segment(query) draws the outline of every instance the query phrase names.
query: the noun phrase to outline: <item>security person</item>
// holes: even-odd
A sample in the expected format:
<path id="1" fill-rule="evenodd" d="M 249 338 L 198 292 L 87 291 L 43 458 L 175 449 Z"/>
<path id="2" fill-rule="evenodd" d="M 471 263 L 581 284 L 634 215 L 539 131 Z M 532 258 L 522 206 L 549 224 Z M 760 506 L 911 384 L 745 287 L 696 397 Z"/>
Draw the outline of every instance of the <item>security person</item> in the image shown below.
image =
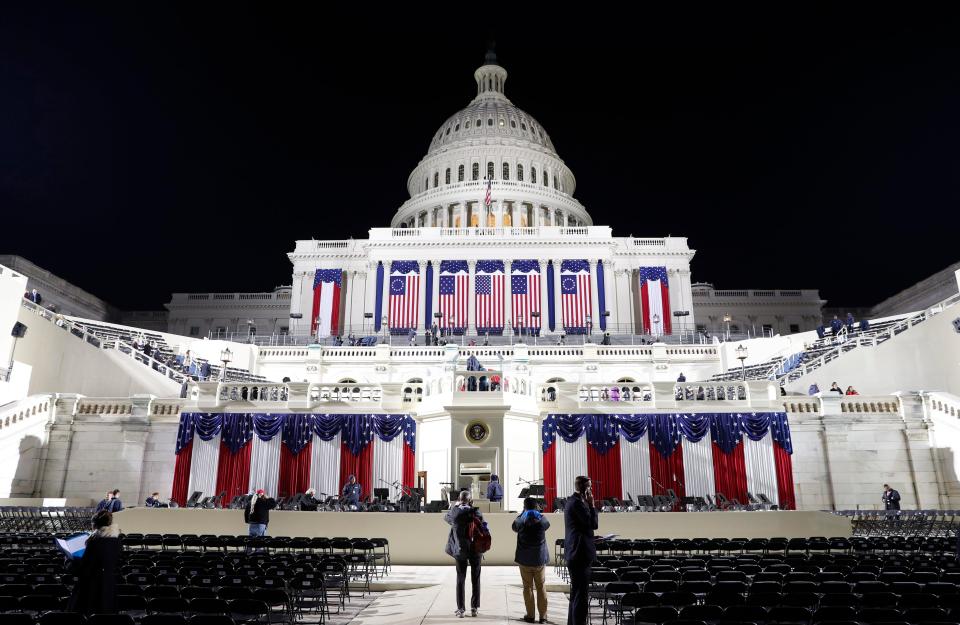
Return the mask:
<path id="1" fill-rule="evenodd" d="M 346 506 L 359 506 L 362 490 L 361 486 L 357 481 L 355 475 L 351 474 L 348 478 L 348 482 L 344 486 L 342 490 L 342 504 Z"/>

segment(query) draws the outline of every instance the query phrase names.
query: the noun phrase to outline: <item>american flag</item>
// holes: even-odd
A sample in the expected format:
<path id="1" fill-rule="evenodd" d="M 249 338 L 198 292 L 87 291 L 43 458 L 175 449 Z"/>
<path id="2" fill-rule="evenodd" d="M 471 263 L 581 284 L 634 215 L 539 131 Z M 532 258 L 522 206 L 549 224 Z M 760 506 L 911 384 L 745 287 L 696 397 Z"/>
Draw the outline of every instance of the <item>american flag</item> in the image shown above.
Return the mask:
<path id="1" fill-rule="evenodd" d="M 412 452 L 415 452 L 416 446 L 416 422 L 411 416 L 405 416 L 403 419 L 404 442 L 409 446 Z"/>
<path id="2" fill-rule="evenodd" d="M 475 282 L 476 304 L 476 324 L 478 332 L 501 333 L 504 325 L 504 304 L 503 300 L 505 279 L 504 270 L 504 262 L 500 260 L 482 260 L 477 262 Z"/>
<path id="3" fill-rule="evenodd" d="M 541 312 L 541 278 L 538 260 L 513 260 L 512 265 L 511 285 L 512 321 L 513 327 L 518 330 L 522 328 L 528 329 L 540 329 L 542 317 L 533 317 L 532 312 Z"/>
<path id="4" fill-rule="evenodd" d="M 492 202 L 492 192 L 491 187 L 492 183 L 492 179 L 488 177 L 488 184 L 486 190 L 484 201 L 485 206 L 489 207 Z"/>
<path id="5" fill-rule="evenodd" d="M 461 330 L 468 325 L 468 309 L 469 277 L 467 261 L 442 261 L 440 265 L 439 290 L 439 312 L 443 314 L 440 319 L 439 328 Z"/>
<path id="6" fill-rule="evenodd" d="M 391 267 L 389 307 L 389 326 L 391 330 L 416 328 L 419 311 L 419 267 L 417 261 L 393 261 Z"/>
<path id="7" fill-rule="evenodd" d="M 584 332 L 586 328 L 586 316 L 590 314 L 592 306 L 589 264 L 587 260 L 564 260 L 561 265 L 561 299 L 563 328 L 568 332 Z"/>

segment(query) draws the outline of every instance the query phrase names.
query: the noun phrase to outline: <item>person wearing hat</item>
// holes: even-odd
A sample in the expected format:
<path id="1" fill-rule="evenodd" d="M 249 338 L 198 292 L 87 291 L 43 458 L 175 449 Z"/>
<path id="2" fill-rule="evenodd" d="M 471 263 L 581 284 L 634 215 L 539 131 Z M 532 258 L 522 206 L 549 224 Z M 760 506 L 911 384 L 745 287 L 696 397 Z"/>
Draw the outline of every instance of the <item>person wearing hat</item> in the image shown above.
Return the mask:
<path id="1" fill-rule="evenodd" d="M 345 506 L 359 506 L 362 490 L 362 486 L 358 483 L 355 475 L 351 474 L 348 478 L 348 482 L 343 486 L 342 493 L 342 504 Z"/>
<path id="2" fill-rule="evenodd" d="M 249 525 L 249 536 L 253 537 L 264 536 L 266 532 L 269 521 L 269 510 L 274 509 L 277 505 L 275 499 L 268 497 L 263 489 L 258 489 L 251 498 L 249 506 L 244 511 L 245 522 Z"/>
<path id="3" fill-rule="evenodd" d="M 67 610 L 87 614 L 116 612 L 116 579 L 121 553 L 120 534 L 119 527 L 113 523 L 113 515 L 107 508 L 97 512 L 92 520 L 94 532 L 87 541 L 81 558 L 69 560 L 69 571 L 78 577 L 67 605 Z"/>

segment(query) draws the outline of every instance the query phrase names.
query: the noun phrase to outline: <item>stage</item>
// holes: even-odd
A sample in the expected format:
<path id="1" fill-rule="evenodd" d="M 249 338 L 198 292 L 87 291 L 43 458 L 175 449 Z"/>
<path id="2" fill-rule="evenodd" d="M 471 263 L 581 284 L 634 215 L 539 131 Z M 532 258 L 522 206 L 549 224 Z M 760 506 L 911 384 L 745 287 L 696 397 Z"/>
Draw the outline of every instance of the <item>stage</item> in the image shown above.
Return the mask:
<path id="1" fill-rule="evenodd" d="M 608 513 L 599 515 L 599 534 L 617 534 L 624 538 L 750 538 L 832 536 L 850 536 L 851 527 L 849 518 L 823 512 L 807 511 L 771 511 L 731 512 Z M 450 565 L 450 557 L 443 553 L 449 528 L 439 513 L 317 512 L 271 511 L 268 536 L 379 537 L 389 539 L 392 563 L 408 565 Z M 242 510 L 129 508 L 115 515 L 121 531 L 126 533 L 247 534 Z M 512 565 L 516 541 L 511 525 L 516 516 L 511 513 L 484 514 L 493 538 L 491 551 L 486 554 L 486 564 Z M 552 557 L 555 541 L 564 537 L 563 514 L 545 514 L 551 525 L 547 533 L 548 546 Z"/>

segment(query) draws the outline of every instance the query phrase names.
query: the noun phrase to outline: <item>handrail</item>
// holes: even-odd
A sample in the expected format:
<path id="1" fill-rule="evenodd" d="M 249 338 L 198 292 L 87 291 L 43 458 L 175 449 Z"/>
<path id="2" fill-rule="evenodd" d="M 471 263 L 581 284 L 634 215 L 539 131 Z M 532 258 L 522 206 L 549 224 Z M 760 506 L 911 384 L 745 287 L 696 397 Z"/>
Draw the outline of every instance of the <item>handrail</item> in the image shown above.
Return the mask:
<path id="1" fill-rule="evenodd" d="M 776 378 L 777 383 L 781 385 L 795 381 L 819 368 L 843 354 L 859 347 L 875 347 L 887 341 L 951 307 L 960 302 L 960 292 L 914 315 L 905 318 L 881 330 L 857 336 L 853 339 L 840 343 L 811 362 L 803 364 Z"/>

